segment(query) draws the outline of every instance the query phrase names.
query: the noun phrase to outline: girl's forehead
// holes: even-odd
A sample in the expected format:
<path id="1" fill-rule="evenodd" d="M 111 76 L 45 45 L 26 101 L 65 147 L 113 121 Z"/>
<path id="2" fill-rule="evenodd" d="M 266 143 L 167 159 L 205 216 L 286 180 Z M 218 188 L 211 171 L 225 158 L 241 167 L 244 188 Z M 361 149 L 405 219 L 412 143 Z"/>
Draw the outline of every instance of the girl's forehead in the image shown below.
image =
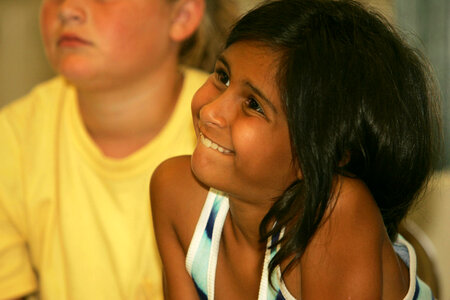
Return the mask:
<path id="1" fill-rule="evenodd" d="M 279 84 L 280 67 L 282 63 L 283 53 L 280 49 L 276 49 L 261 41 L 249 40 L 241 40 L 230 45 L 221 53 L 230 60 L 237 62 L 235 68 L 241 69 L 243 65 L 250 66 L 255 69 L 259 69 L 264 74 L 250 74 L 253 76 L 258 76 L 265 75 L 265 77 L 270 79 L 274 84 Z"/>
<path id="2" fill-rule="evenodd" d="M 278 69 L 281 55 L 280 51 L 276 51 L 263 42 L 250 40 L 242 40 L 234 43 L 228 46 L 222 53 L 223 56 L 228 58 L 229 60 L 238 61 L 247 65 L 256 65 L 262 68 L 268 67 L 270 69 L 270 73 L 272 73 Z"/>
<path id="3" fill-rule="evenodd" d="M 264 52 L 269 55 L 275 57 L 273 58 L 280 56 L 281 51 L 277 50 L 276 51 L 276 47 L 269 44 L 268 43 L 261 40 L 255 40 L 251 39 L 247 40 L 243 39 L 244 40 L 240 40 L 233 42 L 234 43 L 228 45 L 225 49 L 226 50 L 231 47 L 235 47 L 237 46 L 242 47 L 246 47 L 253 48 L 255 52 L 256 51 L 260 52 Z"/>

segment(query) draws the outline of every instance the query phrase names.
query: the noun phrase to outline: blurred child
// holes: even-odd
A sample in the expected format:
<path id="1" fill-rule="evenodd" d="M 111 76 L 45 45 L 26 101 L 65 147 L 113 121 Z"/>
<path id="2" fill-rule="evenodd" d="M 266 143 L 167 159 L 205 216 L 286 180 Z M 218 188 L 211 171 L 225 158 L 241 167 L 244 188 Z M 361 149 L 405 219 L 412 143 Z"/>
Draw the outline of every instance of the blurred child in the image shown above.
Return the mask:
<path id="1" fill-rule="evenodd" d="M 233 6 L 230 0 L 118 0 L 108 1 L 86 0 L 42 0 L 41 29 L 46 51 L 52 66 L 61 76 L 37 86 L 29 95 L 0 111 L 0 299 L 13 298 L 33 294 L 43 299 L 162 299 L 161 267 L 153 235 L 148 196 L 148 183 L 155 166 L 171 156 L 192 153 L 196 140 L 190 113 L 190 103 L 193 93 L 206 80 L 206 73 L 179 64 L 186 62 L 208 68 L 232 18 Z"/>
<path id="2" fill-rule="evenodd" d="M 269 2 L 246 15 L 233 28 L 222 53 L 217 60 L 214 72 L 193 98 L 192 110 L 198 142 L 193 155 L 169 159 L 155 171 L 150 185 L 156 236 L 164 268 L 165 295 L 168 299 L 432 299 L 431 291 L 416 275 L 415 250 L 397 234 L 397 227 L 429 178 L 440 129 L 438 107 L 429 83 L 431 78 L 424 62 L 380 16 L 367 12 L 360 4 L 350 1 L 314 0 L 281 0 Z"/>

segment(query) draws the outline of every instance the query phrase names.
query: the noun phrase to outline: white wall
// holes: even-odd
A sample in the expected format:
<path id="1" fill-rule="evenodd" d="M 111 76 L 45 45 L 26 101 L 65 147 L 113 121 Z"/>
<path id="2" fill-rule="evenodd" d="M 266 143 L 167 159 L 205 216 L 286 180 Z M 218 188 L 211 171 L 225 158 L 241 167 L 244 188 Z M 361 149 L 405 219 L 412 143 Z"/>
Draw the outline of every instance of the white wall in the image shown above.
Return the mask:
<path id="1" fill-rule="evenodd" d="M 440 299 L 450 300 L 450 170 L 445 171 L 436 173 L 430 185 L 430 189 L 425 196 L 411 212 L 408 220 L 412 221 L 419 226 L 420 230 L 429 238 L 429 244 L 424 245 L 428 247 L 427 249 L 434 260 L 435 265 L 438 276 L 440 287 Z"/>

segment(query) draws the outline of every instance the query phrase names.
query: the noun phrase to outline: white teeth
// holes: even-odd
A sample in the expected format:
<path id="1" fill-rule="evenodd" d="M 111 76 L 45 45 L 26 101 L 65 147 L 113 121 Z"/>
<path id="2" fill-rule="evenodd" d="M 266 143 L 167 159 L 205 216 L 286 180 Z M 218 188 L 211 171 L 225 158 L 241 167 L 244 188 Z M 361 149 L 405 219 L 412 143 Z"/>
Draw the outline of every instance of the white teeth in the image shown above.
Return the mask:
<path id="1" fill-rule="evenodd" d="M 222 153 L 231 153 L 231 151 L 222 147 L 217 144 L 213 142 L 207 138 L 201 133 L 200 134 L 200 140 L 203 145 L 207 147 L 218 151 Z"/>
<path id="2" fill-rule="evenodd" d="M 204 137 L 203 138 L 203 143 L 206 147 L 210 148 L 208 147 L 211 147 L 212 141 Z"/>

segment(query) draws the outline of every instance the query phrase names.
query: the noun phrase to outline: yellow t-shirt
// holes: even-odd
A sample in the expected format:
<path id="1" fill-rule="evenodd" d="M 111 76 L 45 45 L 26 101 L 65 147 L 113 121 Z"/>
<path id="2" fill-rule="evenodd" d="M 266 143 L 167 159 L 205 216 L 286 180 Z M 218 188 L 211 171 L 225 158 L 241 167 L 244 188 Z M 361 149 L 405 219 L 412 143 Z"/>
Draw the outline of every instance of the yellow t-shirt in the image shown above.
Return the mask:
<path id="1" fill-rule="evenodd" d="M 0 113 L 0 298 L 13 297 L 34 292 L 42 299 L 51 300 L 75 299 L 79 300 L 96 299 L 162 299 L 161 268 L 151 224 L 148 187 L 151 174 L 159 163 L 169 157 L 191 153 L 196 141 L 191 119 L 190 102 L 193 94 L 206 79 L 206 73 L 189 69 L 184 69 L 185 79 L 178 103 L 169 121 L 156 138 L 132 155 L 124 159 L 112 159 L 104 156 L 95 145 L 85 130 L 79 114 L 75 90 L 61 78 L 57 78 L 36 87 L 29 95 L 4 108 Z"/>

